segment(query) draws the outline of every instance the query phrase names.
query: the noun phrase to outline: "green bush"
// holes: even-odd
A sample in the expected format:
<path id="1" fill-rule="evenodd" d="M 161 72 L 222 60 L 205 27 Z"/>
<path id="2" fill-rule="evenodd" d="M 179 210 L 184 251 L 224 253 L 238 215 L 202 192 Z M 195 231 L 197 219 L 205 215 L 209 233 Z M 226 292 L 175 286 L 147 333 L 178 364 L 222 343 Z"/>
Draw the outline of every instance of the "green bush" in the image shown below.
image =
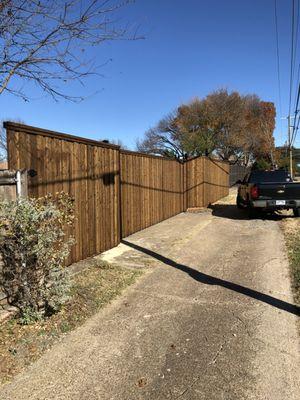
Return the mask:
<path id="1" fill-rule="evenodd" d="M 57 311 L 67 299 L 69 290 L 68 275 L 64 267 L 64 262 L 70 251 L 70 247 L 75 240 L 67 235 L 67 226 L 72 224 L 74 218 L 72 198 L 63 193 L 59 193 L 55 197 L 49 196 L 38 199 L 21 199 L 10 202 L 4 202 L 0 204 L 0 253 L 2 257 L 3 266 L 0 272 L 0 283 L 7 295 L 9 303 L 17 307 L 25 323 L 38 319 Z"/>

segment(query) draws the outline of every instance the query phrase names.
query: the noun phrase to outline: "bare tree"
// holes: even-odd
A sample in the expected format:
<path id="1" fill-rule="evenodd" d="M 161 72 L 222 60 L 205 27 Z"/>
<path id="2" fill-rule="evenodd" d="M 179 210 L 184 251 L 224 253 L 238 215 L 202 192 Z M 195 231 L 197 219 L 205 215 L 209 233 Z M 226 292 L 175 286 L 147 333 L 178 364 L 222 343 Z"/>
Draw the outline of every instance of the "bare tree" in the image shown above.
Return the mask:
<path id="1" fill-rule="evenodd" d="M 133 1 L 126 0 L 0 0 L 0 94 L 7 92 L 18 96 L 27 101 L 30 97 L 23 86 L 27 82 L 33 82 L 45 92 L 50 95 L 56 100 L 62 97 L 71 100 L 80 100 L 83 96 L 72 96 L 66 93 L 61 86 L 75 80 L 82 82 L 83 78 L 91 74 L 97 73 L 98 69 L 85 53 L 88 47 L 126 37 L 128 29 L 119 25 L 118 14 L 119 10 Z M 133 32 L 128 38 L 133 39 L 137 38 Z"/>
<path id="2" fill-rule="evenodd" d="M 184 146 L 183 138 L 183 132 L 177 123 L 178 111 L 173 111 L 175 112 L 169 114 L 158 122 L 158 124 L 154 127 L 145 132 L 145 136 L 142 140 L 138 140 L 136 146 L 138 151 L 145 153 L 165 156 L 173 158 L 182 159 L 185 157 L 186 153 Z"/>

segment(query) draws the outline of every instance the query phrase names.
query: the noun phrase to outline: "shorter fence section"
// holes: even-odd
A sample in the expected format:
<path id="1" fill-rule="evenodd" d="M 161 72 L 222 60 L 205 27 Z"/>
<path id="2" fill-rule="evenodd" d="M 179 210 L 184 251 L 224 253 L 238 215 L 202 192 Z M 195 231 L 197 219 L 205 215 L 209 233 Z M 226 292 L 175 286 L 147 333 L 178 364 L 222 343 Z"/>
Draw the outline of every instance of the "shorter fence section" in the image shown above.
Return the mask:
<path id="1" fill-rule="evenodd" d="M 229 194 L 229 167 L 228 163 L 204 157 L 198 157 L 188 161 L 186 164 L 186 178 L 187 208 L 200 207 L 206 207 L 210 204 Z"/>
<path id="2" fill-rule="evenodd" d="M 250 172 L 250 168 L 237 164 L 231 164 L 229 167 L 229 183 L 230 187 L 235 185 L 238 180 L 243 180 L 243 179 L 248 172 Z"/>
<path id="3" fill-rule="evenodd" d="M 207 206 L 212 203 L 220 199 L 225 196 L 229 194 L 229 167 L 228 163 L 208 158 L 204 158 L 204 205 Z"/>

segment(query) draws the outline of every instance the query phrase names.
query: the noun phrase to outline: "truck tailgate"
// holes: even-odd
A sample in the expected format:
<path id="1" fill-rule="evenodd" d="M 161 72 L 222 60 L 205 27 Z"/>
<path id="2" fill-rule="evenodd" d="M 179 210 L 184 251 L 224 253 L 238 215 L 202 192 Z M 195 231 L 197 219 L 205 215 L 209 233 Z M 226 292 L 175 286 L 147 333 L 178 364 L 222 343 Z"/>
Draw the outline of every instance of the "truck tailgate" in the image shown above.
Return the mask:
<path id="1" fill-rule="evenodd" d="M 289 200 L 287 199 L 293 200 L 300 199 L 300 183 L 262 183 L 257 185 L 259 190 L 259 199 L 284 199 Z"/>

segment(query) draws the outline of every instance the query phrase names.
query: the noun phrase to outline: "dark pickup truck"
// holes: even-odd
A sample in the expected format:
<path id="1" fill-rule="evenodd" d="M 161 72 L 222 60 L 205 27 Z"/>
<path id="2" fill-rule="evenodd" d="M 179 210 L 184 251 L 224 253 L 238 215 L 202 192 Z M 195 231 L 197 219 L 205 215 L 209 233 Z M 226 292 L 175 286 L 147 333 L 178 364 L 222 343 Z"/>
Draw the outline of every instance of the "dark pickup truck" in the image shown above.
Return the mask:
<path id="1" fill-rule="evenodd" d="M 292 178 L 287 171 L 281 170 L 268 171 L 256 170 L 245 176 L 244 180 L 236 182 L 239 184 L 237 199 L 237 208 L 246 208 L 249 210 L 250 214 L 257 210 L 271 212 L 279 210 L 285 210 L 292 209 L 296 217 L 300 217 L 300 183 L 293 182 Z"/>

